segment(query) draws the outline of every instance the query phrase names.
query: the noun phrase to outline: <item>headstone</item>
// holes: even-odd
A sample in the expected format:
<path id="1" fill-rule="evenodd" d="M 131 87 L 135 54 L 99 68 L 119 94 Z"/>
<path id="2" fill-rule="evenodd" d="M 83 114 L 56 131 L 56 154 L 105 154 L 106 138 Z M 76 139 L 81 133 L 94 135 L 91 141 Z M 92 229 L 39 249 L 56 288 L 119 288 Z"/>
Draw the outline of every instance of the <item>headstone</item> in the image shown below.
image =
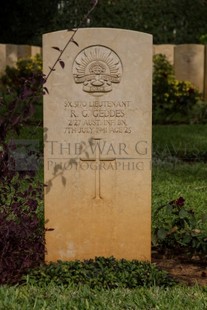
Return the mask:
<path id="1" fill-rule="evenodd" d="M 18 59 L 18 46 L 16 45 L 11 44 L 7 44 L 6 47 L 6 65 L 10 66 L 13 67 L 11 66 L 16 66 L 16 63 Z"/>
<path id="2" fill-rule="evenodd" d="M 174 63 L 175 73 L 176 79 L 185 81 L 189 81 L 193 83 L 199 90 L 202 94 L 204 90 L 204 45 L 194 44 L 186 44 L 184 45 L 177 45 L 175 48 Z"/>
<path id="3" fill-rule="evenodd" d="M 85 259 L 94 258 L 98 256 L 145 260 L 150 260 L 151 244 L 151 123 L 152 69 L 152 35 L 133 31 L 115 29 L 93 28 L 91 29 L 79 29 L 74 38 L 75 42 L 71 42 L 61 57 L 61 61 L 55 68 L 45 85 L 49 93 L 44 96 L 44 112 L 45 146 L 44 162 L 45 176 L 45 217 L 47 224 L 46 243 L 47 252 L 46 261 Z M 55 62 L 59 54 L 74 32 L 59 31 L 52 33 L 45 34 L 43 38 L 43 53 L 44 73 L 47 74 L 49 69 Z"/>
<path id="4" fill-rule="evenodd" d="M 37 55 L 38 54 L 42 54 L 41 48 L 38 46 L 31 46 L 31 56 L 33 57 Z"/>
<path id="5" fill-rule="evenodd" d="M 0 75 L 3 74 L 6 67 L 6 45 L 4 44 L 0 44 Z"/>
<path id="6" fill-rule="evenodd" d="M 205 62 L 204 73 L 204 99 L 207 103 L 207 45 L 205 45 L 205 60 L 204 64 Z"/>
<path id="7" fill-rule="evenodd" d="M 24 58 L 28 58 L 31 57 L 31 46 L 27 45 L 18 45 L 18 59 Z"/>
<path id="8" fill-rule="evenodd" d="M 174 49 L 175 45 L 171 44 L 161 44 L 159 45 L 154 45 L 153 47 L 154 55 L 158 54 L 162 54 L 166 56 L 167 59 L 173 66 L 174 62 Z"/>

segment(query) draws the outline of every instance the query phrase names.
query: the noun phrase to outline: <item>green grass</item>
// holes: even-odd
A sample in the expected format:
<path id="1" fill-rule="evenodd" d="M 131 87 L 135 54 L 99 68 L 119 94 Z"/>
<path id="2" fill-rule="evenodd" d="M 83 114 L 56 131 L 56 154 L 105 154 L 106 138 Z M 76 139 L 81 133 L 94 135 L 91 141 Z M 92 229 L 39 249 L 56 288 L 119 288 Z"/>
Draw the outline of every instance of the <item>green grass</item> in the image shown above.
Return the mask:
<path id="1" fill-rule="evenodd" d="M 177 162 L 179 163 L 161 163 L 158 165 L 154 165 L 153 170 L 153 176 L 152 180 L 153 190 L 153 208 L 160 206 L 167 203 L 172 200 L 180 197 L 181 195 L 186 201 L 186 205 L 187 207 L 195 209 L 198 214 L 206 212 L 207 202 L 207 184 L 206 180 L 207 176 L 207 165 L 204 163 L 196 163 L 192 164 Z"/>
<path id="2" fill-rule="evenodd" d="M 166 126 L 153 126 L 153 146 L 155 150 L 153 160 L 153 176 L 152 180 L 153 190 L 153 209 L 181 196 L 186 200 L 186 206 L 195 210 L 199 214 L 206 212 L 207 202 L 207 181 L 207 166 L 205 162 L 207 161 L 207 125 L 179 125 L 175 126 L 170 125 Z M 193 161 L 189 161 L 189 159 L 193 159 Z"/>
<path id="3" fill-rule="evenodd" d="M 189 309 L 194 310 L 201 310 L 207 309 L 207 288 L 203 288 L 198 286 L 191 287 L 181 286 L 177 286 L 172 288 L 162 289 L 157 287 L 145 288 L 140 288 L 131 290 L 127 289 L 101 290 L 92 290 L 85 286 L 80 288 L 68 287 L 67 288 L 51 284 L 42 288 L 30 285 L 15 287 L 0 287 L 0 309 L 5 310 L 19 309 L 23 310 L 34 309 L 39 310 L 44 309 L 53 310 L 64 310 L 68 309 L 73 310 L 114 310 L 128 310 L 132 309 L 137 310 L 150 310 L 157 309 L 164 310 L 168 309 L 173 310 Z"/>
<path id="4" fill-rule="evenodd" d="M 171 125 L 160 126 L 160 125 L 153 126 L 153 154 L 155 158 L 160 159 L 164 159 L 169 160 L 173 157 L 176 157 L 187 160 L 196 159 L 197 161 L 202 160 L 207 160 L 207 124 L 203 125 L 179 125 L 175 126 Z"/>

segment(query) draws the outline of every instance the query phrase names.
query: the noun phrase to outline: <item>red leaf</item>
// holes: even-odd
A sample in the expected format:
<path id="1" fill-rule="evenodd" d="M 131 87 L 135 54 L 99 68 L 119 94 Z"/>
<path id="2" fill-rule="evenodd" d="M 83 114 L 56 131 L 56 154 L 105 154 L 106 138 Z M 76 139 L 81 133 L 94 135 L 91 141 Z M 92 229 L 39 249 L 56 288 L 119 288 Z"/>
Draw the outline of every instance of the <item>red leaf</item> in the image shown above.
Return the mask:
<path id="1" fill-rule="evenodd" d="M 79 47 L 79 45 L 74 39 L 70 40 L 77 46 Z"/>
<path id="2" fill-rule="evenodd" d="M 52 48 L 61 52 L 60 48 L 55 46 L 56 47 L 52 47 Z"/>
<path id="3" fill-rule="evenodd" d="M 64 69 L 65 65 L 65 63 L 61 60 L 59 60 L 59 62 L 62 68 Z"/>
<path id="4" fill-rule="evenodd" d="M 49 93 L 49 92 L 47 88 L 48 87 L 43 87 L 43 89 L 48 95 Z"/>

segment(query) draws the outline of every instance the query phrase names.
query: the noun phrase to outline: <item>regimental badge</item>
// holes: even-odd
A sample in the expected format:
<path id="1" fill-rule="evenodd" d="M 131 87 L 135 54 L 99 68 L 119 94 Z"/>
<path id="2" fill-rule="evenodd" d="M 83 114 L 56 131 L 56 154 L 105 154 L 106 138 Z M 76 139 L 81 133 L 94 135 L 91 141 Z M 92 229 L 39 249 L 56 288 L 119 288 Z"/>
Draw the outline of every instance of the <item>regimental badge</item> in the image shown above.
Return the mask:
<path id="1" fill-rule="evenodd" d="M 122 64 L 120 59 L 114 51 L 109 48 L 99 45 L 87 47 L 79 53 L 74 61 L 73 66 L 73 74 L 75 82 L 84 84 L 82 90 L 94 96 L 100 96 L 111 91 L 112 91 L 112 83 L 120 83 L 122 75 Z"/>

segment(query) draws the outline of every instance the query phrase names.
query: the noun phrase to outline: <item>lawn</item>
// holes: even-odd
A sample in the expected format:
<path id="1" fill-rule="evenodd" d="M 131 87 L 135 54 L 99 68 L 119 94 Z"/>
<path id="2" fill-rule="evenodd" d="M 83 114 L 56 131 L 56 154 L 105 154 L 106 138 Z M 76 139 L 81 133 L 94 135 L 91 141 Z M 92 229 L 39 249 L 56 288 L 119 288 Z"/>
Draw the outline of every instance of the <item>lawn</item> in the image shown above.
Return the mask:
<path id="1" fill-rule="evenodd" d="M 188 206 L 195 209 L 199 213 L 205 212 L 207 204 L 207 198 L 206 194 L 207 188 L 207 184 L 206 180 L 207 176 L 207 167 L 206 163 L 207 159 L 207 125 L 183 125 L 169 126 L 153 126 L 153 177 L 152 181 L 153 189 L 153 207 L 155 208 L 181 196 L 184 197 Z"/>
<path id="2" fill-rule="evenodd" d="M 158 287 L 144 288 L 144 287 L 132 290 L 126 289 L 102 290 L 92 290 L 85 286 L 80 288 L 57 286 L 51 283 L 51 285 L 44 287 L 39 287 L 30 285 L 15 287 L 0 287 L 0 309 L 9 309 L 7 310 L 18 309 L 24 310 L 33 309 L 38 310 L 42 309 L 55 310 L 63 310 L 68 309 L 73 310 L 84 310 L 88 309 L 93 310 L 142 310 L 150 310 L 157 309 L 164 310 L 168 309 L 173 310 L 189 309 L 196 310 L 203 310 L 207 308 L 207 288 L 196 286 L 191 287 L 183 286 L 176 286 L 172 288 L 163 289 Z"/>

